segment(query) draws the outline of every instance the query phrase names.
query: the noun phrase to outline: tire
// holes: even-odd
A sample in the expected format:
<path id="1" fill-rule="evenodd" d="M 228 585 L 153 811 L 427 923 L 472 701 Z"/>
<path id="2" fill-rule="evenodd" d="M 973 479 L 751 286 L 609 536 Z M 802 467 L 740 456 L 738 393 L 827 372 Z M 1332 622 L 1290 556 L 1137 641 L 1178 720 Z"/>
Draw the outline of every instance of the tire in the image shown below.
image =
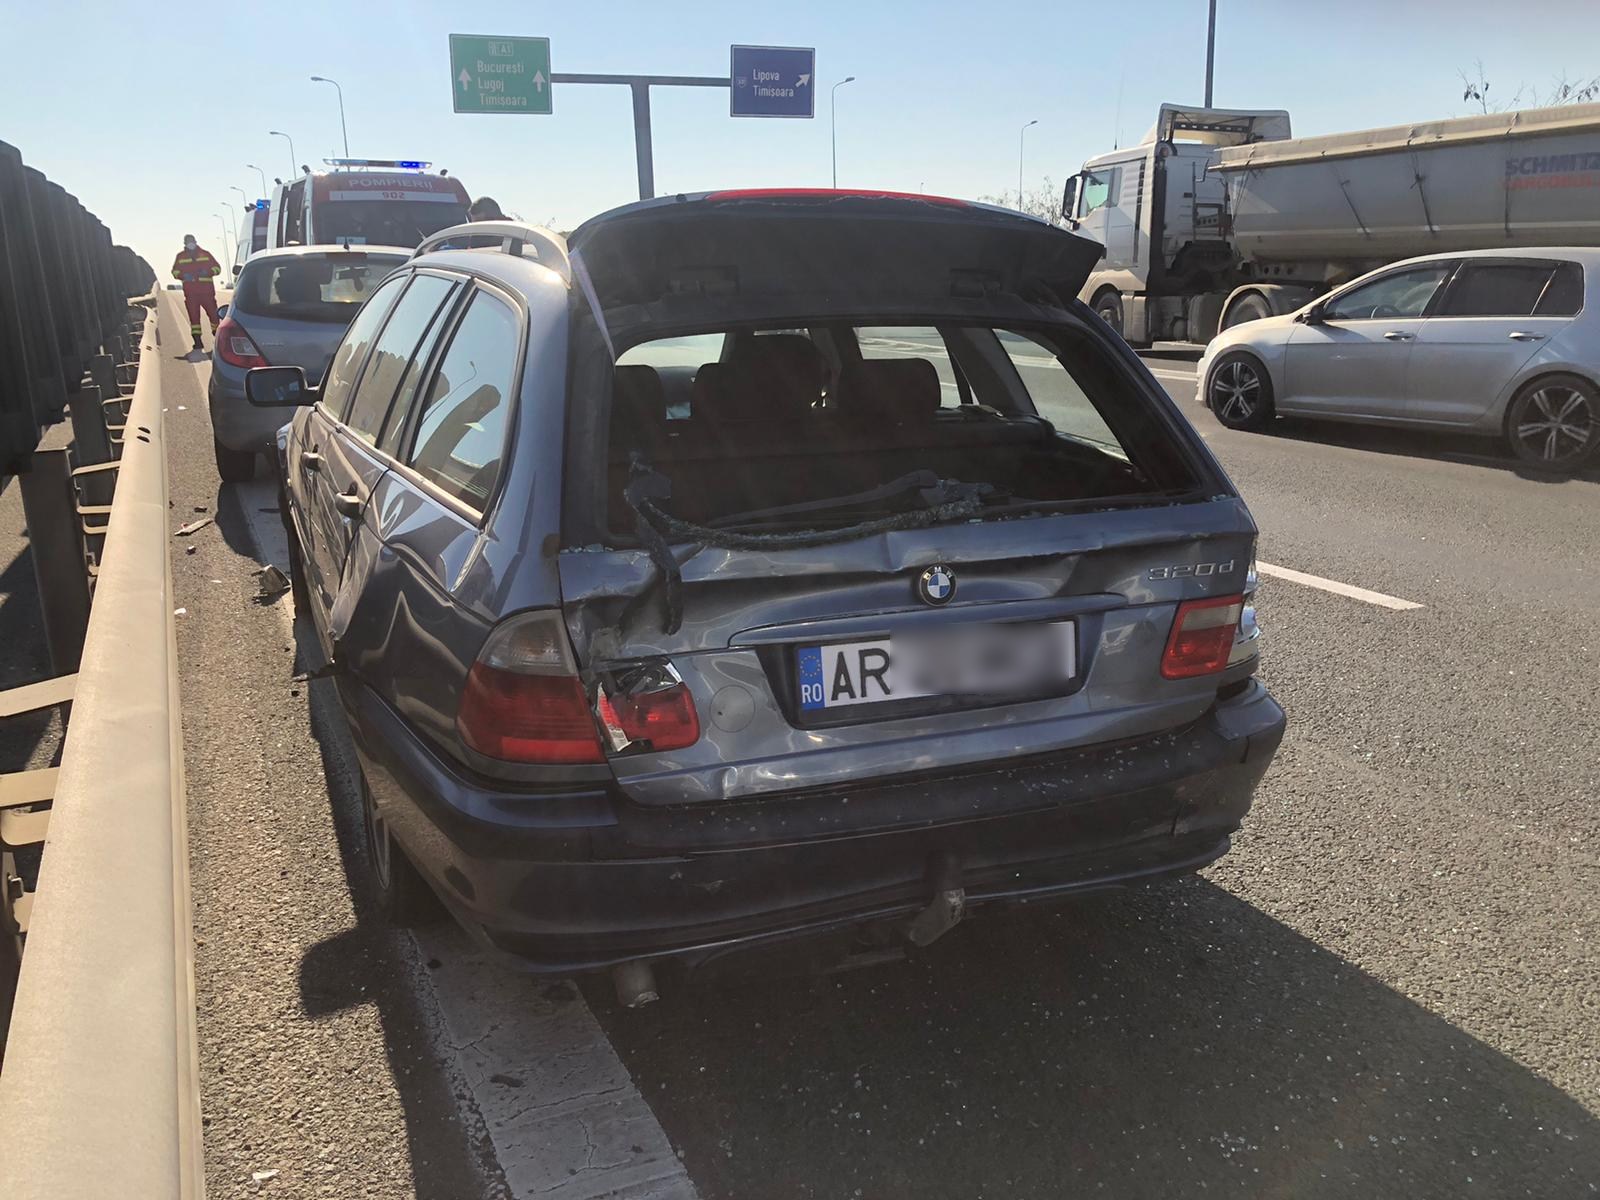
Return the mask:
<path id="1" fill-rule="evenodd" d="M 1229 429 L 1255 431 L 1265 428 L 1273 416 L 1273 400 L 1270 378 L 1259 360 L 1252 355 L 1240 351 L 1222 354 L 1212 369 L 1206 381 L 1205 401 L 1220 423 Z"/>
<path id="2" fill-rule="evenodd" d="M 380 917 L 389 924 L 403 928 L 416 928 L 435 922 L 444 915 L 443 907 L 432 889 L 391 835 L 388 823 L 378 812 L 370 789 L 363 775 L 360 781 L 365 851 Z"/>
<path id="3" fill-rule="evenodd" d="M 1219 329 L 1224 330 L 1253 321 L 1272 316 L 1273 312 L 1266 298 L 1259 293 L 1251 292 L 1236 299 L 1225 311 Z"/>
<path id="4" fill-rule="evenodd" d="M 1551 472 L 1570 473 L 1577 470 L 1593 457 L 1600 440 L 1600 388 L 1581 377 L 1570 374 L 1553 374 L 1536 379 L 1521 388 L 1508 407 L 1505 436 L 1513 452 L 1523 462 Z"/>
<path id="5" fill-rule="evenodd" d="M 232 450 L 224 446 L 214 436 L 214 452 L 217 469 L 220 477 L 224 482 L 247 482 L 254 478 L 256 462 L 256 452 Z"/>
<path id="6" fill-rule="evenodd" d="M 1123 333 L 1123 311 L 1120 297 L 1115 291 L 1105 291 L 1094 300 L 1094 311 L 1120 337 Z"/>

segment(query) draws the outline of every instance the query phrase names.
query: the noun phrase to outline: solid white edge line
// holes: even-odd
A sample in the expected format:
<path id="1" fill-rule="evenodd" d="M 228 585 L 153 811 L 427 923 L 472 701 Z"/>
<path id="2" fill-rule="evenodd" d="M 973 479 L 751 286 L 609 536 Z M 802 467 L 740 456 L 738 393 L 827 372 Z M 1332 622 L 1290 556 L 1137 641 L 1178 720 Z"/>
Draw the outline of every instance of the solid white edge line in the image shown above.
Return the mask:
<path id="1" fill-rule="evenodd" d="M 1421 604 L 1318 576 L 1258 561 L 1256 567 L 1260 574 L 1279 578 L 1396 611 L 1404 611 L 1424 608 Z"/>

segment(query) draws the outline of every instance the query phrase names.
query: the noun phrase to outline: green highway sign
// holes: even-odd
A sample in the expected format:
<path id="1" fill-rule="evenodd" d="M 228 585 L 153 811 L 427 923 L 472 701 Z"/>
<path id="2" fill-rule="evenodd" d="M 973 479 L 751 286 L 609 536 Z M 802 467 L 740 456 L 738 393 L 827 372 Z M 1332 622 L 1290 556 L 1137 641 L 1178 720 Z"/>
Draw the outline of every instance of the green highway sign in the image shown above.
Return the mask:
<path id="1" fill-rule="evenodd" d="M 547 115 L 552 113 L 552 94 L 549 39 L 450 34 L 449 38 L 454 112 L 459 113 L 505 113 Z"/>

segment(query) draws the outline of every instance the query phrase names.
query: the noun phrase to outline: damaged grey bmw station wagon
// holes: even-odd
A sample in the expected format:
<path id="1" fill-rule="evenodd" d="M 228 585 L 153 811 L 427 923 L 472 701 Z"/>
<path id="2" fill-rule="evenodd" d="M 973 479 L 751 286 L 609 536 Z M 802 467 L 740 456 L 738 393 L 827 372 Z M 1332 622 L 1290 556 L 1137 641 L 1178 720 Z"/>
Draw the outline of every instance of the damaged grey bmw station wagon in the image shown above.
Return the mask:
<path id="1" fill-rule="evenodd" d="M 651 963 L 700 963 L 738 948 L 814 935 L 818 946 L 926 944 L 972 911 L 1193 871 L 1224 854 L 1281 739 L 1285 715 L 1255 678 L 1254 522 L 1229 480 L 1135 355 L 1074 297 L 1101 247 L 1034 219 L 983 205 L 885 193 L 746 191 L 652 200 L 592 218 L 568 239 L 504 222 L 446 229 L 373 293 L 314 392 L 292 367 L 251 372 L 252 402 L 299 406 L 281 453 L 297 589 L 328 652 L 359 751 L 372 867 L 391 917 L 416 920 L 437 897 L 477 937 L 539 971 L 614 967 L 627 1000 L 651 994 Z"/>

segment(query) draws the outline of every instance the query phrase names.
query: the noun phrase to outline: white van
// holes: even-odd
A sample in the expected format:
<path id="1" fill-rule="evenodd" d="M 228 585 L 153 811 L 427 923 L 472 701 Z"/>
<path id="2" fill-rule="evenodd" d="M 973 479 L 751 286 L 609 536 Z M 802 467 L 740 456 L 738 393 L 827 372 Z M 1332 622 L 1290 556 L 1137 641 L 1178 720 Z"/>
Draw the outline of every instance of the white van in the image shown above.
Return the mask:
<path id="1" fill-rule="evenodd" d="M 277 186 L 270 201 L 267 248 L 319 244 L 415 246 L 434 232 L 466 222 L 470 197 L 461 183 L 453 177 L 424 173 L 428 163 L 409 160 L 327 159 L 332 171 L 307 173 Z"/>

